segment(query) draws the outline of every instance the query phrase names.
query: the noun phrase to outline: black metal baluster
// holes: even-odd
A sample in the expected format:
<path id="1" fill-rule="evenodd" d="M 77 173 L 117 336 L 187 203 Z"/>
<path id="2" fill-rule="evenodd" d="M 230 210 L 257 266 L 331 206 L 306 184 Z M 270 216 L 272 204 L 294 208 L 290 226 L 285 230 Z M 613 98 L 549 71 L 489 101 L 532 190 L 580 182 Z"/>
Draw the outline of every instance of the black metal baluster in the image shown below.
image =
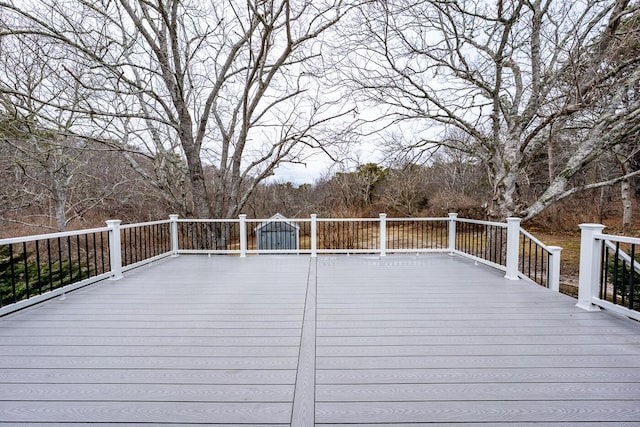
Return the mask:
<path id="1" fill-rule="evenodd" d="M 495 233 L 497 236 L 496 242 L 495 259 L 496 264 L 502 265 L 503 257 L 502 253 L 503 253 L 504 246 L 503 241 L 503 234 L 504 228 L 495 226 L 494 225 Z"/>
<path id="2" fill-rule="evenodd" d="M 535 267 L 533 271 L 533 280 L 535 283 L 538 279 L 538 245 L 537 242 L 535 247 L 536 249 L 536 254 L 534 258 L 533 258 L 535 263 Z"/>
<path id="3" fill-rule="evenodd" d="M 635 244 L 631 244 L 630 262 L 629 273 L 630 271 L 629 277 L 630 275 L 629 284 L 629 301 L 628 308 L 633 311 L 635 304 L 635 282 L 634 278 L 635 274 L 635 266 L 634 268 L 635 260 Z"/>
<path id="4" fill-rule="evenodd" d="M 104 232 L 101 232 L 100 235 L 100 241 L 101 257 L 101 261 L 102 269 L 101 273 L 106 273 L 105 260 L 104 247 L 105 249 L 104 240 Z"/>
<path id="5" fill-rule="evenodd" d="M 544 280 L 546 281 L 544 286 L 548 288 L 549 288 L 550 284 L 550 274 L 551 270 L 549 267 L 551 260 L 551 253 L 547 253 L 546 260 L 547 265 L 546 272 L 547 273 Z"/>
<path id="6" fill-rule="evenodd" d="M 493 259 L 493 254 L 495 246 L 495 240 L 497 236 L 493 235 L 492 234 L 491 226 L 485 226 L 485 228 L 487 235 L 487 243 L 488 251 L 486 256 L 485 257 L 487 260 L 492 261 Z"/>
<path id="7" fill-rule="evenodd" d="M 39 244 L 39 240 L 36 240 L 35 243 L 36 258 L 37 270 L 37 280 L 38 294 L 42 294 L 42 286 L 41 265 L 40 253 Z"/>
<path id="8" fill-rule="evenodd" d="M 10 267 L 11 279 L 12 297 L 12 301 L 13 303 L 17 302 L 16 295 L 16 284 L 14 261 L 13 248 L 13 244 L 9 244 L 9 259 Z"/>
<path id="9" fill-rule="evenodd" d="M 601 258 L 600 279 L 600 293 L 599 297 L 604 300 L 606 300 L 607 296 L 608 277 L 607 273 L 609 258 L 609 252 L 604 240 L 602 240 Z"/>
<path id="10" fill-rule="evenodd" d="M 621 292 L 621 305 L 625 305 L 625 300 L 627 296 L 627 292 L 625 288 L 624 290 L 626 280 L 627 270 L 627 264 L 623 258 L 622 263 L 622 270 L 621 281 L 621 285 L 623 288 Z"/>
<path id="11" fill-rule="evenodd" d="M 613 288 L 613 304 L 617 303 L 618 295 L 618 290 L 619 258 L 619 242 L 616 242 L 616 245 L 614 259 L 614 265 Z"/>
<path id="12" fill-rule="evenodd" d="M 149 249 L 149 253 L 151 257 L 155 257 L 158 253 L 158 249 L 157 244 L 158 244 L 157 233 L 157 224 L 153 224 L 149 226 L 149 242 L 150 244 Z"/>
<path id="13" fill-rule="evenodd" d="M 521 234 L 521 243 L 520 241 L 521 248 L 520 265 L 521 263 L 520 272 L 524 273 L 525 269 L 525 245 L 526 240 L 524 239 L 527 237 L 523 234 Z"/>
<path id="14" fill-rule="evenodd" d="M 59 269 L 60 287 L 63 286 L 63 279 L 64 279 L 63 275 L 62 254 L 62 246 L 61 239 L 59 236 L 57 240 L 58 242 L 58 259 Z"/>
<path id="15" fill-rule="evenodd" d="M 85 246 L 84 245 L 85 251 L 85 258 L 87 270 L 87 277 L 91 277 L 90 261 L 89 248 L 88 238 L 88 234 L 84 234 Z"/>
<path id="16" fill-rule="evenodd" d="M 471 252 L 473 256 L 476 256 L 481 257 L 481 253 L 478 252 L 478 237 L 480 233 L 480 226 L 476 225 L 475 225 L 470 236 L 471 248 Z"/>
<path id="17" fill-rule="evenodd" d="M 123 257 L 121 261 L 123 265 L 127 265 L 128 249 L 129 243 L 129 239 L 127 239 L 127 231 L 123 229 L 121 233 L 123 241 L 122 239 L 121 241 L 122 251 L 122 255 Z"/>
<path id="18" fill-rule="evenodd" d="M 158 229 L 159 237 L 159 249 L 160 253 L 163 253 L 168 252 L 166 238 L 166 224 L 160 224 Z"/>
<path id="19" fill-rule="evenodd" d="M 78 261 L 78 280 L 82 280 L 82 270 L 80 244 L 80 234 L 76 235 L 76 246 L 77 244 L 76 253 Z"/>
<path id="20" fill-rule="evenodd" d="M 51 253 L 51 244 L 50 246 L 51 240 L 47 239 L 48 268 L 49 286 L 49 288 L 50 292 L 53 288 L 53 265 Z"/>
<path id="21" fill-rule="evenodd" d="M 529 237 L 528 240 L 529 244 L 528 257 L 528 271 L 527 276 L 530 277 L 531 277 L 531 267 L 532 261 L 531 263 L 532 249 L 532 241 Z"/>
<path id="22" fill-rule="evenodd" d="M 28 257 L 26 245 L 26 242 L 23 242 L 22 245 L 24 273 L 25 286 L 26 298 L 30 298 L 30 289 L 29 276 L 28 261 Z"/>
<path id="23" fill-rule="evenodd" d="M 135 227 L 129 229 L 133 234 L 133 241 L 134 239 L 133 249 L 134 259 L 132 260 L 132 264 L 137 262 L 140 260 L 141 254 L 141 242 L 140 244 L 141 237 L 138 235 L 140 234 L 139 227 Z"/>
<path id="24" fill-rule="evenodd" d="M 93 246 L 93 260 L 94 274 L 95 276 L 99 275 L 97 261 L 97 251 L 96 240 L 96 236 L 97 232 L 92 234 Z"/>
<path id="25" fill-rule="evenodd" d="M 151 230 L 152 226 L 145 226 L 147 232 L 146 234 L 145 255 L 145 259 L 149 258 L 153 256 L 151 244 L 152 240 L 151 239 Z"/>
<path id="26" fill-rule="evenodd" d="M 468 223 L 464 223 L 465 232 L 464 236 L 465 240 L 465 245 L 466 249 L 465 252 L 472 254 L 471 246 L 471 242 L 470 239 L 473 227 L 472 224 Z"/>
<path id="27" fill-rule="evenodd" d="M 72 283 L 73 281 L 73 273 L 72 258 L 71 237 L 72 236 L 67 236 L 67 251 L 69 266 L 69 282 L 67 283 Z"/>
<path id="28" fill-rule="evenodd" d="M 468 242 L 468 231 L 469 225 L 470 224 L 462 222 L 464 223 L 461 223 L 462 238 L 463 252 L 468 253 L 469 253 Z"/>
<path id="29" fill-rule="evenodd" d="M 102 248 L 103 254 L 102 258 L 103 266 L 103 272 L 110 271 L 111 271 L 111 248 L 108 241 L 108 234 L 106 231 L 101 237 L 102 243 L 103 243 Z M 106 235 L 107 237 L 107 243 L 105 247 L 104 243 L 104 235 Z M 109 270 L 105 270 L 105 264 L 107 265 Z M 106 257 L 104 254 L 104 248 L 106 248 Z M 105 259 L 106 259 L 106 263 L 105 263 Z"/>

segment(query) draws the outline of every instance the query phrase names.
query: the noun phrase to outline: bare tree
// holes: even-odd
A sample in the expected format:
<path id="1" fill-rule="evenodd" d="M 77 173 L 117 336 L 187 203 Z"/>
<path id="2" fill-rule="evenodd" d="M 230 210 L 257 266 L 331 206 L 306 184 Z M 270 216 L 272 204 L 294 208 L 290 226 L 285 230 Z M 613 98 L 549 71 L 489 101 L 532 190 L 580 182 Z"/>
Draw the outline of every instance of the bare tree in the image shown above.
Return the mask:
<path id="1" fill-rule="evenodd" d="M 380 197 L 384 212 L 395 215 L 409 217 L 418 215 L 427 208 L 428 204 L 429 198 L 433 192 L 429 187 L 428 173 L 426 167 L 414 164 L 407 164 L 392 168 L 387 169 L 387 176 L 380 191 Z"/>
<path id="2" fill-rule="evenodd" d="M 630 36 L 623 29 L 622 23 L 636 12 L 629 0 L 570 2 L 552 0 L 434 1 L 387 0 L 372 3 L 360 16 L 361 31 L 353 36 L 356 46 L 349 56 L 354 62 L 350 79 L 369 100 L 384 106 L 385 126 L 401 125 L 415 129 L 416 136 L 403 148 L 407 150 L 427 150 L 443 145 L 475 157 L 486 166 L 493 197 L 488 203 L 488 217 L 498 219 L 513 215 L 531 218 L 555 202 L 582 190 L 615 183 L 625 178 L 619 176 L 605 182 L 592 182 L 577 186 L 572 179 L 598 157 L 640 128 L 640 100 L 626 98 L 627 85 L 640 79 L 639 56 L 630 56 L 613 64 L 606 62 L 608 49 Z M 554 170 L 547 186 L 531 200 L 523 200 L 519 188 L 527 183 L 526 168 L 535 159 L 548 154 Z M 452 127 L 468 137 L 455 139 L 445 138 Z M 553 154 L 560 145 L 551 142 L 562 140 L 563 156 Z"/>
<path id="3" fill-rule="evenodd" d="M 130 145 L 144 146 L 167 165 L 177 158 L 184 158 L 194 214 L 200 217 L 232 217 L 240 212 L 257 184 L 272 174 L 279 163 L 305 161 L 304 147 L 329 151 L 331 142 L 341 141 L 332 122 L 352 109 L 341 94 L 324 90 L 319 82 L 323 70 L 322 39 L 353 7 L 346 0 L 267 0 L 205 2 L 177 0 L 154 1 L 130 0 L 75 0 L 71 1 L 43 0 L 30 6 L 0 1 L 3 20 L 0 36 L 20 38 L 34 34 L 49 39 L 64 55 L 46 57 L 48 66 L 57 70 L 64 80 L 77 83 L 92 96 L 72 106 L 62 98 L 32 97 L 31 102 L 55 110 L 81 112 L 86 119 L 79 125 L 89 127 L 105 141 L 120 140 Z M 215 169 L 215 179 L 207 181 L 204 170 L 209 164 Z"/>

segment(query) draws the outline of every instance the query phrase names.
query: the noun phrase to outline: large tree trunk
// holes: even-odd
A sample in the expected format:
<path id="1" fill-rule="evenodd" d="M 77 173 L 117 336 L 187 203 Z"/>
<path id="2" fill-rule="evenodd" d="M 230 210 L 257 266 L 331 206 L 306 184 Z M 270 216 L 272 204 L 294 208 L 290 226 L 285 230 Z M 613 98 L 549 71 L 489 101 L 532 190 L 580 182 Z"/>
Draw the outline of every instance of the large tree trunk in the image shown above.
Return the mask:
<path id="1" fill-rule="evenodd" d="M 493 189 L 493 198 L 488 210 L 488 219 L 492 221 L 503 221 L 508 217 L 520 215 L 519 174 L 521 158 L 517 150 L 519 134 L 512 134 L 509 141 L 504 142 L 504 145 L 509 148 L 500 153 L 496 153 L 492 158 L 490 168 L 494 184 Z"/>
<path id="2" fill-rule="evenodd" d="M 621 196 L 623 209 L 622 220 L 622 233 L 625 234 L 629 232 L 631 228 L 632 222 L 632 199 L 630 179 L 628 178 L 621 182 Z"/>
<path id="3" fill-rule="evenodd" d="M 198 218 L 204 219 L 213 217 L 211 207 L 210 198 L 208 194 L 202 164 L 199 153 L 193 146 L 193 144 L 183 144 L 186 159 L 189 172 L 189 177 L 191 185 L 194 208 L 194 212 Z"/>
<path id="4" fill-rule="evenodd" d="M 553 146 L 552 139 L 547 142 L 547 149 L 548 171 L 548 182 L 550 186 L 554 182 L 555 174 L 555 154 Z M 550 221 L 552 229 L 557 229 L 560 224 L 560 220 L 557 205 L 553 204 L 549 207 Z"/>

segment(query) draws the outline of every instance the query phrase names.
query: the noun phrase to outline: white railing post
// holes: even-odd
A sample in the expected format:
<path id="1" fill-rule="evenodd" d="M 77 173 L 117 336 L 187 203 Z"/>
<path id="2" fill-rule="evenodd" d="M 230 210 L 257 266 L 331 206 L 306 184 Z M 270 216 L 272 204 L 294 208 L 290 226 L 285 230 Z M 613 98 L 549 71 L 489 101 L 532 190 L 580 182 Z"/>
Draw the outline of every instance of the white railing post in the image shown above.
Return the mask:
<path id="1" fill-rule="evenodd" d="M 506 260 L 506 271 L 505 278 L 512 280 L 519 280 L 518 272 L 519 252 L 519 244 L 520 228 L 521 218 L 509 217 L 507 220 L 507 237 Z"/>
<path id="2" fill-rule="evenodd" d="M 592 304 L 592 298 L 598 296 L 599 281 L 601 262 L 601 245 L 595 236 L 601 234 L 606 226 L 599 224 L 580 224 L 581 231 L 580 252 L 579 279 L 578 302 L 576 306 L 588 311 L 599 311 L 600 308 Z"/>
<path id="3" fill-rule="evenodd" d="M 176 214 L 169 215 L 170 221 L 170 225 L 171 247 L 171 257 L 178 257 L 178 223 L 177 225 L 178 215 Z"/>
<path id="4" fill-rule="evenodd" d="M 110 280 L 118 280 L 123 277 L 122 270 L 121 244 L 120 229 L 121 220 L 108 220 L 106 223 L 109 230 L 108 234 L 109 238 L 110 262 L 111 275 Z"/>
<path id="5" fill-rule="evenodd" d="M 239 235 L 240 243 L 240 257 L 246 257 L 247 247 L 247 231 L 246 222 L 247 214 L 239 214 L 239 229 L 240 237 Z"/>
<path id="6" fill-rule="evenodd" d="M 317 257 L 317 214 L 312 214 L 310 215 L 311 219 L 311 231 L 310 229 L 311 237 L 310 235 L 311 240 L 310 245 L 311 243 L 311 257 Z"/>
<path id="7" fill-rule="evenodd" d="M 560 281 L 560 262 L 562 247 L 554 246 L 549 246 L 548 248 L 550 252 L 550 259 L 548 267 L 549 268 L 548 277 L 548 287 L 556 292 L 560 291 L 559 285 Z"/>
<path id="8" fill-rule="evenodd" d="M 380 222 L 380 231 L 379 233 L 380 237 L 380 256 L 386 256 L 386 217 L 387 217 L 386 213 L 381 213 L 379 214 Z"/>
<path id="9" fill-rule="evenodd" d="M 448 213 L 449 221 L 448 227 L 449 247 L 449 254 L 454 256 L 456 248 L 456 222 L 458 215 L 457 213 Z"/>

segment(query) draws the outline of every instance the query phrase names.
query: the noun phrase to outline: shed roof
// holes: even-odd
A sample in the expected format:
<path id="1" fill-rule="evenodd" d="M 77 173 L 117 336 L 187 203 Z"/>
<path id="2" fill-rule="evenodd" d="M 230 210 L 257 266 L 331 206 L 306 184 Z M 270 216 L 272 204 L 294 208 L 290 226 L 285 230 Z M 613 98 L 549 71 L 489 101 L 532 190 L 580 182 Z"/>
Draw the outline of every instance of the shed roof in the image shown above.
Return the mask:
<path id="1" fill-rule="evenodd" d="M 269 224 L 276 222 L 278 222 L 286 224 L 296 229 L 297 230 L 300 228 L 298 224 L 294 222 L 289 220 L 281 214 L 280 213 L 276 213 L 276 214 L 269 218 L 268 220 L 261 223 L 256 227 L 256 230 L 258 230 Z"/>

